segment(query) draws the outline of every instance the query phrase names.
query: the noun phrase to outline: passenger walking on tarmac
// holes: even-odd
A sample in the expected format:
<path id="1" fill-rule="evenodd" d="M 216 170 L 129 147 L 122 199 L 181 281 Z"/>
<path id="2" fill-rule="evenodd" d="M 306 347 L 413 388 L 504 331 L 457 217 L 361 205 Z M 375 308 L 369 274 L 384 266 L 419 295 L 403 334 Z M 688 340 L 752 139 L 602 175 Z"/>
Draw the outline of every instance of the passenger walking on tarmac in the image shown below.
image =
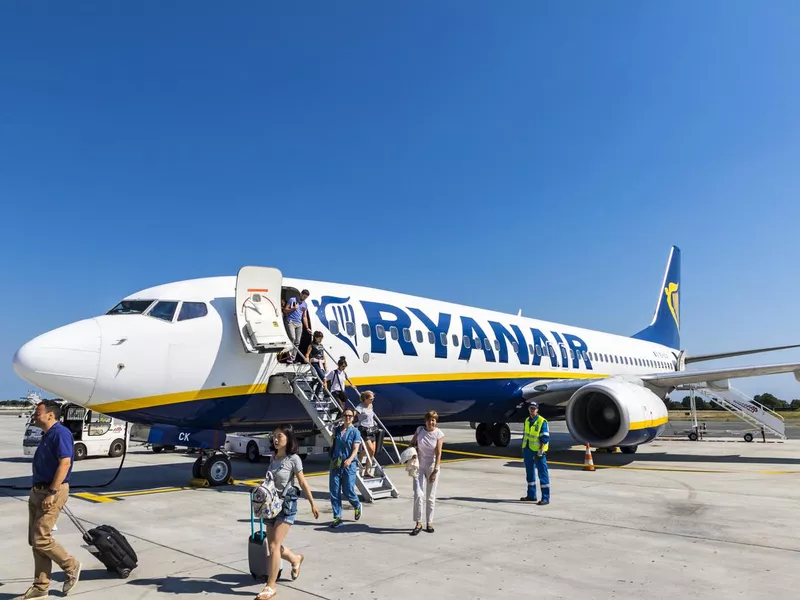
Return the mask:
<path id="1" fill-rule="evenodd" d="M 299 446 L 291 425 L 281 425 L 274 430 L 271 444 L 273 452 L 268 469 L 272 474 L 276 490 L 283 499 L 283 509 L 275 519 L 265 519 L 269 549 L 269 564 L 267 584 L 257 596 L 257 600 L 265 600 L 277 595 L 276 585 L 281 557 L 291 563 L 291 579 L 296 580 L 300 574 L 300 568 L 304 560 L 304 555 L 293 553 L 283 542 L 297 515 L 298 488 L 294 485 L 295 477 L 309 501 L 314 518 L 318 520 L 319 514 L 310 489 L 304 476 L 302 462 L 297 453 Z"/>
<path id="2" fill-rule="evenodd" d="M 74 590 L 81 574 L 81 563 L 67 552 L 52 536 L 52 530 L 69 496 L 69 482 L 72 470 L 74 440 L 70 431 L 60 421 L 60 405 L 53 401 L 44 401 L 37 405 L 35 412 L 35 423 L 44 433 L 34 455 L 32 463 L 32 487 L 28 501 L 29 519 L 28 542 L 33 551 L 35 571 L 34 583 L 21 598 L 25 600 L 48 597 L 53 561 L 63 570 L 66 576 L 62 591 L 65 596 Z"/>
<path id="3" fill-rule="evenodd" d="M 422 528 L 422 520 L 423 504 L 425 505 L 426 521 L 426 532 L 434 533 L 433 521 L 439 470 L 440 466 L 444 434 L 437 426 L 438 415 L 434 409 L 425 414 L 425 425 L 418 427 L 411 441 L 411 446 L 416 446 L 419 465 L 418 475 L 414 480 L 414 518 L 416 524 L 410 535 L 414 536 L 418 535 Z"/>
<path id="4" fill-rule="evenodd" d="M 372 467 L 374 458 L 376 451 L 376 443 L 378 435 L 378 428 L 375 421 L 375 413 L 373 407 L 374 393 L 368 390 L 361 393 L 360 397 L 361 401 L 356 408 L 358 415 L 358 428 L 364 443 L 367 453 L 368 459 L 367 468 L 365 472 L 365 477 L 372 477 Z"/>
<path id="5" fill-rule="evenodd" d="M 547 420 L 538 414 L 538 404 L 534 401 L 528 401 L 529 415 L 525 420 L 522 448 L 527 480 L 527 494 L 519 499 L 523 501 L 537 501 L 536 486 L 536 475 L 538 475 L 541 491 L 541 499 L 537 505 L 548 505 L 550 500 L 550 484 L 546 453 L 549 448 L 549 428 Z"/>
<path id="6" fill-rule="evenodd" d="M 353 424 L 356 412 L 351 408 L 345 408 L 343 418 L 345 422 L 334 429 L 334 440 L 331 449 L 331 457 L 329 481 L 329 489 L 334 518 L 331 527 L 336 528 L 342 524 L 342 502 L 341 497 L 342 491 L 355 510 L 354 517 L 356 521 L 360 519 L 362 514 L 362 506 L 355 491 L 357 468 L 356 457 L 362 440 L 359 431 Z"/>
<path id="7" fill-rule="evenodd" d="M 322 331 L 315 331 L 313 335 L 313 339 L 306 352 L 306 361 L 310 364 L 317 374 L 320 379 L 315 384 L 313 392 L 316 397 L 323 387 L 327 371 L 327 365 L 324 346 L 322 345 L 323 335 Z"/>

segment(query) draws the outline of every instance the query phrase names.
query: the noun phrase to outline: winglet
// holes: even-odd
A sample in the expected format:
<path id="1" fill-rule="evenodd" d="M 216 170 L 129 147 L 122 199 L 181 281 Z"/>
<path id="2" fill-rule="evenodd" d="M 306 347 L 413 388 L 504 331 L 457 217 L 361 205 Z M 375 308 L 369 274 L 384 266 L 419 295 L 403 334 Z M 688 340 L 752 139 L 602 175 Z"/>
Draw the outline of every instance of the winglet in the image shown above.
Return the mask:
<path id="1" fill-rule="evenodd" d="M 633 336 L 634 338 L 661 344 L 674 349 L 680 349 L 680 282 L 681 250 L 676 246 L 672 246 L 662 284 L 660 288 L 655 313 L 649 326 Z"/>

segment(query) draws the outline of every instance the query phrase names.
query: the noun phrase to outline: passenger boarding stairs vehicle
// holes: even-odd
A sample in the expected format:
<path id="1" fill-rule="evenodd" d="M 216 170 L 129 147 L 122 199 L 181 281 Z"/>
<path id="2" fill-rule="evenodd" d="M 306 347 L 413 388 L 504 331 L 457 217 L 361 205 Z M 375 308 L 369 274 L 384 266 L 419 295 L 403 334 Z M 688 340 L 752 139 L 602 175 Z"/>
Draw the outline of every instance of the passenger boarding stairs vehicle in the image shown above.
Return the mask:
<path id="1" fill-rule="evenodd" d="M 323 381 L 311 365 L 304 362 L 281 363 L 277 356 L 287 351 L 300 356 L 300 351 L 287 336 L 280 307 L 281 297 L 287 294 L 300 296 L 298 291 L 283 288 L 281 271 L 272 268 L 247 266 L 239 270 L 236 287 L 237 322 L 245 352 L 270 355 L 266 360 L 273 363 L 267 372 L 266 394 L 293 395 L 301 404 L 313 423 L 313 429 L 309 435 L 297 431 L 302 453 L 328 452 L 332 445 L 335 427 L 341 423 L 344 408 L 325 386 Z M 377 457 L 383 453 L 392 464 L 401 461 L 394 439 L 376 415 L 376 424 L 395 452 L 390 453 L 385 444 L 378 445 L 372 466 L 368 464 L 366 449 L 363 444 L 358 459 L 356 487 L 363 500 L 369 502 L 388 497 L 398 497 L 398 492 Z M 212 485 L 221 485 L 230 481 L 231 465 L 226 455 L 215 452 L 204 451 L 193 467 L 193 477 L 204 478 Z M 337 360 L 326 350 L 334 365 Z M 349 408 L 356 409 L 348 397 Z M 368 470 L 372 472 L 371 478 L 364 475 Z M 348 378 L 348 383 L 358 392 Z M 314 387 L 321 390 L 315 394 Z"/>
<path id="2" fill-rule="evenodd" d="M 709 382 L 684 386 L 677 389 L 690 389 L 691 405 L 691 411 L 693 422 L 693 430 L 689 435 L 690 440 L 697 440 L 700 430 L 698 426 L 694 395 L 699 393 L 730 413 L 751 425 L 762 434 L 762 439 L 768 433 L 782 440 L 786 439 L 784 419 L 776 412 L 761 404 L 742 392 L 727 385 L 713 385 Z M 753 434 L 749 432 L 744 435 L 745 442 L 753 442 Z"/>

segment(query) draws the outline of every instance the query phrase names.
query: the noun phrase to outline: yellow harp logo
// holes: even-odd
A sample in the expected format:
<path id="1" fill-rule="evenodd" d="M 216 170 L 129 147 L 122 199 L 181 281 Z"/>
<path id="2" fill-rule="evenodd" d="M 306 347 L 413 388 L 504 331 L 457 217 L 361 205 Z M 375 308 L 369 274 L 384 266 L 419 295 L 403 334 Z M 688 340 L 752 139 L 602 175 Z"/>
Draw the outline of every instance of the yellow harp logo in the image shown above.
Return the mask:
<path id="1" fill-rule="evenodd" d="M 679 291 L 678 293 L 679 284 L 673 283 L 669 283 L 667 287 L 664 290 L 668 306 L 678 329 L 680 328 L 679 313 L 680 315 L 679 298 Z"/>

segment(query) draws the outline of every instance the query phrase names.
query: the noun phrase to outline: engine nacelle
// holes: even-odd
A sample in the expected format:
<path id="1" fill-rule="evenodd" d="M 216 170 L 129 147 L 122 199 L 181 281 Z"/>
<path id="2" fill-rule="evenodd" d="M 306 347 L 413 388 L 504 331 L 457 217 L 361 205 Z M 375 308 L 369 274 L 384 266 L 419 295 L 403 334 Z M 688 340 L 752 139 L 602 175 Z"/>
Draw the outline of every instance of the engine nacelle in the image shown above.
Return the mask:
<path id="1" fill-rule="evenodd" d="M 619 379 L 610 378 L 584 385 L 572 395 L 566 410 L 566 420 L 571 435 L 580 443 L 598 447 L 631 446 L 650 442 L 663 432 L 668 419 L 668 413 L 664 401 L 643 385 Z"/>

